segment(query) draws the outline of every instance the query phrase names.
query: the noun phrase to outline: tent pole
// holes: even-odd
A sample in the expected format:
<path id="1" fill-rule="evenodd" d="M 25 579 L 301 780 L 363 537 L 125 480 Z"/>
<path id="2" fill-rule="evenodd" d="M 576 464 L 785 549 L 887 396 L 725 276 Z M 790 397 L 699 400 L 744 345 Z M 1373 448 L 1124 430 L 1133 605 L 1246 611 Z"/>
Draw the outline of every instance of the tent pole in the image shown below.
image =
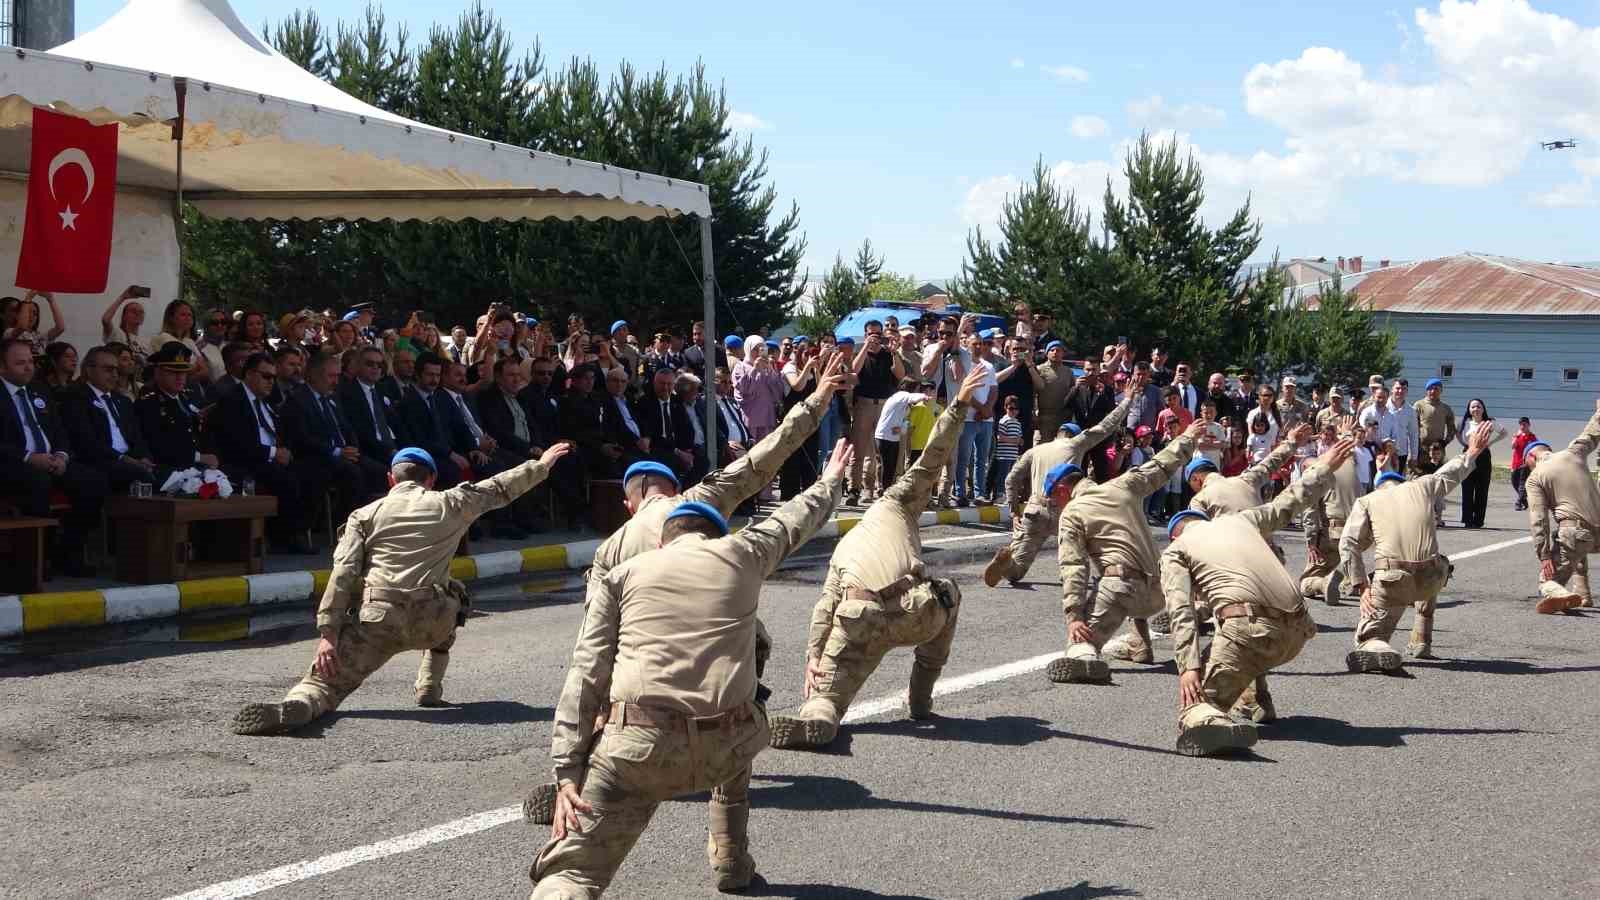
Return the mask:
<path id="1" fill-rule="evenodd" d="M 703 311 L 703 352 L 705 360 L 705 382 L 702 386 L 704 425 L 708 471 L 714 471 L 718 468 L 717 409 L 715 382 L 716 357 L 715 349 L 719 341 L 715 320 L 715 285 L 713 259 L 711 219 L 709 215 L 699 216 L 702 267 Z"/>
<path id="2" fill-rule="evenodd" d="M 176 300 L 184 297 L 184 268 L 186 232 L 183 214 L 183 157 L 183 136 L 185 124 L 187 79 L 183 77 L 175 77 L 174 82 L 175 95 L 178 115 L 173 130 L 173 139 L 177 141 L 176 164 L 176 185 L 174 207 L 175 226 L 177 242 L 178 264 Z"/>

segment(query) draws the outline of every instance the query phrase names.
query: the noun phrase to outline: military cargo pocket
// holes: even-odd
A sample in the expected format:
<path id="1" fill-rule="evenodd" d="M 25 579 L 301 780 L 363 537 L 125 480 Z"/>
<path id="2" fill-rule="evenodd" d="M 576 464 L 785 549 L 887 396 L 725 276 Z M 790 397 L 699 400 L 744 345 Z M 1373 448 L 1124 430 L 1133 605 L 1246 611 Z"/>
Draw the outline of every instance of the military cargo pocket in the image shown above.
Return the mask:
<path id="1" fill-rule="evenodd" d="M 858 599 L 845 599 L 836 607 L 834 616 L 835 620 L 824 649 L 824 655 L 837 658 L 851 648 L 861 651 L 872 638 L 876 630 L 874 623 L 877 611 L 873 605 Z"/>
<path id="2" fill-rule="evenodd" d="M 638 764 L 648 762 L 657 751 L 658 743 L 654 738 L 654 732 L 646 730 L 639 726 L 621 726 L 613 724 L 606 724 L 602 741 L 597 751 L 606 758 L 619 761 Z"/>

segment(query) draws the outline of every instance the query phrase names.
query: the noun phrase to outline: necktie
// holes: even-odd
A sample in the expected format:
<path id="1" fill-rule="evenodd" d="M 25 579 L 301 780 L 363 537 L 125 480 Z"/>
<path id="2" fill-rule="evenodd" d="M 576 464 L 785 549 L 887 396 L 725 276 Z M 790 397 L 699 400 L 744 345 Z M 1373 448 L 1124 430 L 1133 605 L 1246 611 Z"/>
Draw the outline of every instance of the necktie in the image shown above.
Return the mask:
<path id="1" fill-rule="evenodd" d="M 512 415 L 514 427 L 514 436 L 520 441 L 531 444 L 531 437 L 526 416 L 519 403 L 511 397 L 506 397 L 506 401 Z"/>
<path id="2" fill-rule="evenodd" d="M 124 428 L 123 421 L 117 407 L 115 394 L 107 394 L 101 395 L 100 399 L 107 409 L 112 419 L 118 427 L 120 429 Z"/>
<path id="3" fill-rule="evenodd" d="M 672 421 L 667 401 L 660 401 L 660 412 L 662 423 L 662 435 L 671 441 L 673 434 Z"/>
<path id="4" fill-rule="evenodd" d="M 37 452 L 47 454 L 51 452 L 49 443 L 35 415 L 30 396 L 26 387 L 15 392 L 16 401 L 23 422 L 28 429 Z"/>
<path id="5" fill-rule="evenodd" d="M 334 441 L 334 448 L 342 448 L 347 445 L 338 422 L 337 414 L 330 399 L 322 396 L 321 403 L 323 412 L 328 424 L 330 433 Z"/>
<path id="6" fill-rule="evenodd" d="M 374 425 L 377 437 L 380 443 L 392 443 L 392 435 L 385 416 L 382 399 L 375 389 L 367 388 L 368 395 L 371 403 Z"/>
<path id="7" fill-rule="evenodd" d="M 259 398 L 253 398 L 252 401 L 255 406 L 258 421 L 262 428 L 268 435 L 274 438 L 276 437 L 275 431 Z"/>

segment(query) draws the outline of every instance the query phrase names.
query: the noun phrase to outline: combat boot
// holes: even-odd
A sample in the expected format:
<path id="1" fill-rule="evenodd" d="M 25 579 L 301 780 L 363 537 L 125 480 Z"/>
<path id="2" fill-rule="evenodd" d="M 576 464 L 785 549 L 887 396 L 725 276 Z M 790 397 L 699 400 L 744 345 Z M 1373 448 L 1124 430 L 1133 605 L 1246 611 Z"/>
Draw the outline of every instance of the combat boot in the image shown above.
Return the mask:
<path id="1" fill-rule="evenodd" d="M 941 670 L 931 668 L 915 662 L 911 674 L 908 694 L 909 716 L 915 720 L 923 720 L 933 717 L 933 689 Z"/>
<path id="2" fill-rule="evenodd" d="M 1234 705 L 1232 711 L 1235 714 L 1259 724 L 1269 724 L 1277 720 L 1275 709 L 1270 692 L 1264 686 L 1253 683 L 1247 686 Z"/>
<path id="3" fill-rule="evenodd" d="M 1176 743 L 1176 750 L 1181 754 L 1194 757 L 1215 755 L 1219 753 L 1249 748 L 1255 744 L 1258 738 L 1257 728 L 1234 719 L 1212 704 L 1202 703 L 1185 710 L 1180 723 L 1180 733 Z"/>
<path id="4" fill-rule="evenodd" d="M 747 830 L 750 807 L 748 802 L 725 804 L 713 799 L 710 805 L 710 824 L 707 851 L 717 890 L 721 892 L 736 892 L 749 887 L 755 873 L 755 862 L 748 850 Z"/>
<path id="5" fill-rule="evenodd" d="M 537 785 L 523 802 L 522 811 L 524 820 L 532 825 L 548 826 L 553 822 L 555 802 L 558 792 L 558 785 L 553 782 Z"/>
<path id="6" fill-rule="evenodd" d="M 310 705 L 305 700 L 291 699 L 278 703 L 252 703 L 245 706 L 236 714 L 231 725 L 231 730 L 238 735 L 270 735 L 288 732 L 309 723 L 313 717 Z"/>
<path id="7" fill-rule="evenodd" d="M 1134 632 L 1129 632 L 1107 644 L 1102 653 L 1107 657 L 1144 664 L 1151 664 L 1155 662 L 1152 647 Z"/>
<path id="8" fill-rule="evenodd" d="M 1536 610 L 1539 614 L 1550 615 L 1560 614 L 1569 609 L 1579 607 L 1583 602 L 1584 598 L 1574 592 L 1567 594 L 1546 596 L 1541 599 L 1536 606 Z"/>
<path id="9" fill-rule="evenodd" d="M 1109 666 L 1092 644 L 1084 643 L 1074 643 L 1068 647 L 1065 656 L 1051 661 L 1047 666 L 1046 673 L 1050 681 L 1057 683 L 1076 683 L 1109 684 L 1111 680 Z"/>
<path id="10" fill-rule="evenodd" d="M 1010 571 L 1013 558 L 1012 552 L 1009 546 L 1003 546 L 996 551 L 992 559 L 985 568 L 983 575 L 984 583 L 991 588 L 996 587 L 1003 578 L 1007 578 Z"/>
<path id="11" fill-rule="evenodd" d="M 414 685 L 417 705 L 424 707 L 438 707 L 444 705 L 442 695 L 444 678 L 451 657 L 447 650 L 431 649 L 424 652 L 416 681 Z"/>
<path id="12" fill-rule="evenodd" d="M 1147 620 L 1148 627 L 1152 633 L 1169 634 L 1171 629 L 1170 614 L 1164 610 L 1162 610 Z"/>
<path id="13" fill-rule="evenodd" d="M 1358 673 L 1375 672 L 1393 672 L 1402 669 L 1402 657 L 1385 641 L 1374 638 L 1364 642 L 1348 654 L 1346 660 L 1349 671 Z"/>
<path id="14" fill-rule="evenodd" d="M 1321 599 L 1326 605 L 1333 606 L 1341 605 L 1340 589 L 1342 584 L 1342 572 L 1336 568 L 1326 579 L 1324 592 Z"/>
<path id="15" fill-rule="evenodd" d="M 778 749 L 819 749 L 832 742 L 837 733 L 837 725 L 824 719 L 777 714 L 769 718 L 770 737 L 769 746 Z"/>

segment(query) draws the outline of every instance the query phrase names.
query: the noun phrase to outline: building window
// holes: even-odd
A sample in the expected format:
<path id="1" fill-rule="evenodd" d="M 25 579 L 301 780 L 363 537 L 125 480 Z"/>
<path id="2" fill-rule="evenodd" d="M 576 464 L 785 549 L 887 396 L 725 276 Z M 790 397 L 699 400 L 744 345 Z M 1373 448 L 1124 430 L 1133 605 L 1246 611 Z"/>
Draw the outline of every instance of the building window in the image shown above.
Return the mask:
<path id="1" fill-rule="evenodd" d="M 1518 367 L 1516 374 L 1516 378 L 1518 382 L 1533 382 L 1535 369 L 1531 367 Z"/>
<path id="2" fill-rule="evenodd" d="M 1571 367 L 1562 369 L 1562 384 L 1565 386 L 1578 386 L 1581 379 L 1581 372 L 1580 368 Z"/>
<path id="3" fill-rule="evenodd" d="M 1438 369 L 1438 376 L 1442 379 L 1448 379 L 1453 377 L 1453 363 L 1447 362 L 1441 362 Z"/>

